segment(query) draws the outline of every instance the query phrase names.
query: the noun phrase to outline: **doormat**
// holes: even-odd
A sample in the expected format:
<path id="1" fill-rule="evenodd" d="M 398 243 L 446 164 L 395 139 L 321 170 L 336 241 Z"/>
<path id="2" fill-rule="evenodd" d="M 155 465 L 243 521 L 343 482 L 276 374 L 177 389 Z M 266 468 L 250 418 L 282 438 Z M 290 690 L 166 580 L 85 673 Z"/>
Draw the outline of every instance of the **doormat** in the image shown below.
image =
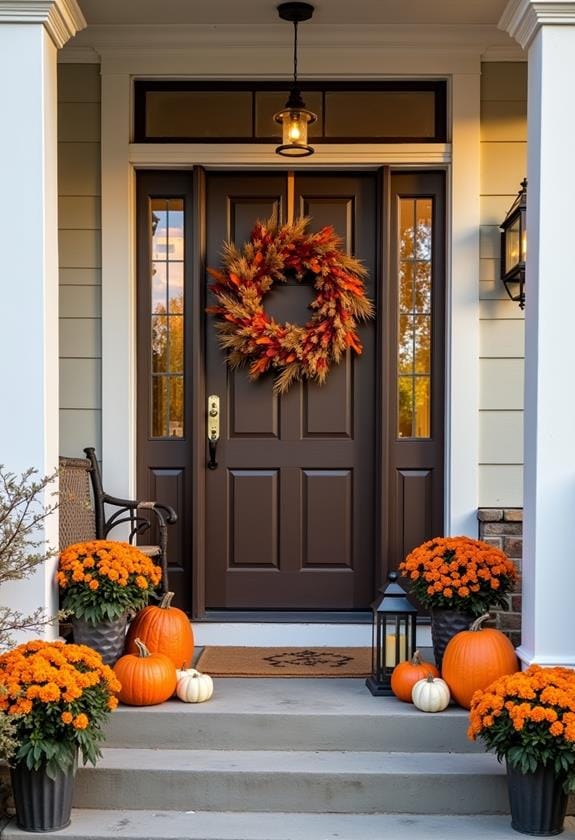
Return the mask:
<path id="1" fill-rule="evenodd" d="M 205 648 L 198 660 L 195 668 L 217 677 L 339 677 L 358 678 L 368 676 L 371 672 L 371 648 L 329 647 L 306 648 L 288 647 L 249 647 L 215 646 Z"/>

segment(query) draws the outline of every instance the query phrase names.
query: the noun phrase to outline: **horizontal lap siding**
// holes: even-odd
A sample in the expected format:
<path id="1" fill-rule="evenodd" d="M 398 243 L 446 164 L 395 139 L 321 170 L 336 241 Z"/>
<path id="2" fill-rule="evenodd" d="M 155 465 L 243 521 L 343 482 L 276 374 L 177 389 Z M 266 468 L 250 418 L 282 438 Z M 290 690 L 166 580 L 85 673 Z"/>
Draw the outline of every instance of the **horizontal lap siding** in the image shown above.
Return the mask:
<path id="1" fill-rule="evenodd" d="M 60 320 L 60 453 L 78 457 L 84 447 L 92 445 L 101 453 L 101 197 L 100 150 L 100 74 L 98 65 L 59 64 L 58 72 L 59 210 Z"/>
<path id="2" fill-rule="evenodd" d="M 480 280 L 480 466 L 479 507 L 522 507 L 524 332 L 523 314 L 518 305 L 510 300 L 500 279 L 500 224 L 518 192 L 521 180 L 526 176 L 527 156 L 527 63 L 483 63 L 481 90 L 481 193 Z"/>

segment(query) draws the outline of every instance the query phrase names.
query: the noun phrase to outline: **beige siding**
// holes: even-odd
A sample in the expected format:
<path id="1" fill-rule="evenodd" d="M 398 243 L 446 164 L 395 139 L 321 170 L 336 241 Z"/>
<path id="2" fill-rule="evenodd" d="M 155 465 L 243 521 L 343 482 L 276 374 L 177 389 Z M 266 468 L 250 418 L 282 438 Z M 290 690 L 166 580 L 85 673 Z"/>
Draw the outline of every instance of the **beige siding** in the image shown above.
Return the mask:
<path id="1" fill-rule="evenodd" d="M 527 63 L 484 63 L 482 70 L 481 99 L 481 196 L 480 279 L 480 436 L 479 507 L 513 507 L 522 505 L 523 385 L 524 325 L 522 311 L 507 296 L 499 277 L 500 232 L 498 227 L 512 203 L 526 173 L 527 106 Z"/>
<path id="2" fill-rule="evenodd" d="M 58 67 L 59 211 L 60 326 L 60 454 L 76 456 L 81 455 L 83 447 L 92 445 L 101 453 L 101 258 L 100 85 L 99 66 L 63 64 Z"/>

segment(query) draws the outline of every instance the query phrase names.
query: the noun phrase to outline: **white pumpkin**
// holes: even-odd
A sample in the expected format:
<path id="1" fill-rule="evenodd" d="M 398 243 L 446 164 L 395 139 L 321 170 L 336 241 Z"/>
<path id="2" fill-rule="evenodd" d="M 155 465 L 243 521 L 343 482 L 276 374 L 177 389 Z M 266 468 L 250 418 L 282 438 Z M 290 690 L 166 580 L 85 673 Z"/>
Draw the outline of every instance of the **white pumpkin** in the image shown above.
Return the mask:
<path id="1" fill-rule="evenodd" d="M 176 693 L 179 699 L 188 703 L 199 703 L 209 700 L 213 694 L 213 681 L 211 677 L 194 669 L 177 670 L 177 680 Z"/>
<path id="2" fill-rule="evenodd" d="M 449 705 L 450 699 L 450 693 L 449 688 L 446 682 L 440 678 L 431 675 L 420 680 L 413 686 L 412 693 L 412 700 L 415 706 L 422 711 L 431 713 L 443 711 Z"/>

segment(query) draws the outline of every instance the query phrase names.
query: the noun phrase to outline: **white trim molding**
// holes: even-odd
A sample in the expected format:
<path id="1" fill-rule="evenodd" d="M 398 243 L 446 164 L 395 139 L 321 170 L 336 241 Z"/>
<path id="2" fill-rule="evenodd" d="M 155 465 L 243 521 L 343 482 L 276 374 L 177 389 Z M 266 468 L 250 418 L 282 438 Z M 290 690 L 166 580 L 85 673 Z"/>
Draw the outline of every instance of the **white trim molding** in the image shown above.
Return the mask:
<path id="1" fill-rule="evenodd" d="M 245 144 L 152 144 L 130 144 L 128 153 L 130 164 L 142 169 L 158 167 L 186 169 L 193 165 L 200 165 L 207 168 L 235 168 L 256 167 L 260 169 L 286 169 L 285 159 L 275 154 L 275 146 L 262 144 L 253 145 Z M 302 158 L 296 165 L 298 169 L 329 167 L 335 169 L 353 166 L 375 168 L 384 164 L 396 166 L 444 166 L 451 161 L 451 144 L 359 144 L 355 145 L 323 144 L 314 144 L 315 152 L 314 157 Z"/>
<path id="2" fill-rule="evenodd" d="M 0 0 L 0 24 L 7 23 L 43 24 L 56 47 L 60 49 L 81 30 L 88 26 L 77 0 Z"/>
<path id="3" fill-rule="evenodd" d="M 527 50 L 543 25 L 563 26 L 575 24 L 575 2 L 571 0 L 510 0 L 503 13 L 498 25 L 501 30 L 505 31 L 520 44 L 523 50 Z"/>
<path id="4" fill-rule="evenodd" d="M 450 200 L 448 204 L 448 282 L 446 326 L 446 439 L 445 443 L 446 465 L 445 533 L 449 535 L 465 534 L 474 538 L 477 534 L 477 523 L 479 460 L 479 240 L 480 218 L 480 78 L 478 74 L 455 74 L 452 79 L 452 155 Z"/>
<path id="5" fill-rule="evenodd" d="M 411 77 L 473 72 L 479 58 L 490 60 L 523 60 L 524 56 L 518 45 L 495 26 L 393 24 L 382 26 L 309 24 L 300 45 L 301 78 L 335 78 L 346 79 L 379 78 L 384 74 Z M 145 25 L 117 26 L 105 25 L 91 26 L 76 37 L 70 49 L 88 48 L 100 55 L 108 73 L 140 75 L 177 75 L 229 79 L 231 67 L 235 78 L 257 77 L 263 64 L 267 65 L 266 78 L 285 79 L 291 66 L 292 46 L 284 25 L 263 23 L 255 25 Z"/>

